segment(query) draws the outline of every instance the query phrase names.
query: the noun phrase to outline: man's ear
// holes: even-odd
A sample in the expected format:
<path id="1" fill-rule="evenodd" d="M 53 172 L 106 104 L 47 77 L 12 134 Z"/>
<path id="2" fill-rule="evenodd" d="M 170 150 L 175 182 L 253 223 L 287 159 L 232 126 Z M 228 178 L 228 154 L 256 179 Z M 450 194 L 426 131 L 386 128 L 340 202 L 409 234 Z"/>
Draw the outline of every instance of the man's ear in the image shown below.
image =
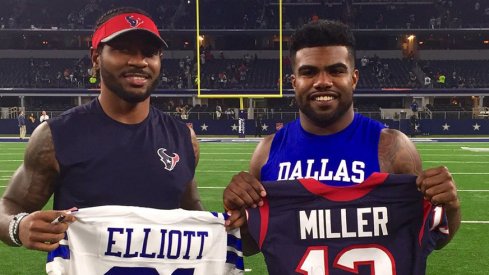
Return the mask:
<path id="1" fill-rule="evenodd" d="M 354 69 L 354 70 L 351 77 L 352 77 L 352 86 L 353 90 L 355 90 L 359 80 L 359 71 L 356 69 Z"/>
<path id="2" fill-rule="evenodd" d="M 295 89 L 295 86 L 296 78 L 294 74 L 291 74 L 290 77 L 290 79 L 293 89 Z"/>
<path id="3" fill-rule="evenodd" d="M 100 69 L 100 55 L 98 50 L 96 49 L 91 48 L 90 51 L 92 64 L 92 68 L 98 70 Z"/>

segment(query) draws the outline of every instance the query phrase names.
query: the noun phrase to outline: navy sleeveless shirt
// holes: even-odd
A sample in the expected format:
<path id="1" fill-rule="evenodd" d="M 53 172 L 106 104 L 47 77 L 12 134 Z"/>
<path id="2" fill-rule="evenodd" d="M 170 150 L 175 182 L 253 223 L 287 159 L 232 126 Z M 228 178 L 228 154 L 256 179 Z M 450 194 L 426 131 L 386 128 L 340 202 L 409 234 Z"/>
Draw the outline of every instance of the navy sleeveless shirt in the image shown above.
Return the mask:
<path id="1" fill-rule="evenodd" d="M 138 124 L 125 124 L 115 121 L 104 113 L 97 98 L 87 104 L 71 109 L 59 116 L 47 121 L 51 129 L 56 157 L 60 167 L 60 174 L 55 184 L 53 209 L 68 209 L 72 207 L 91 207 L 105 205 L 122 205 L 169 209 L 179 208 L 182 195 L 188 184 L 194 178 L 195 166 L 195 158 L 189 128 L 183 123 L 151 106 L 148 118 Z"/>
<path id="2" fill-rule="evenodd" d="M 300 124 L 299 119 L 289 123 L 276 133 L 273 139 L 267 163 L 261 168 L 261 181 L 270 181 L 292 180 L 306 178 L 314 178 L 323 183 L 334 186 L 347 186 L 361 183 L 374 172 L 380 172 L 380 167 L 378 156 L 378 147 L 381 131 L 384 127 L 381 123 L 356 113 L 351 124 L 341 131 L 330 135 L 317 135 L 306 132 Z"/>

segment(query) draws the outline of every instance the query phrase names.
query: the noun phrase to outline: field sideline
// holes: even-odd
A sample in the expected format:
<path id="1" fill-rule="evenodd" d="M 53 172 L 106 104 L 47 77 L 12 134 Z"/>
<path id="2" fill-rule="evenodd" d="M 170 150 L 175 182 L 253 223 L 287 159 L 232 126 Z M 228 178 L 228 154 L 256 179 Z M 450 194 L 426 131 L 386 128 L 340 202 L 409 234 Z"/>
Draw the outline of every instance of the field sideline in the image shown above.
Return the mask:
<path id="1" fill-rule="evenodd" d="M 489 158 L 489 142 L 460 142 L 417 142 L 416 145 L 421 154 L 425 168 L 437 166 L 442 164 L 449 167 L 457 183 L 462 204 L 463 223 L 457 235 L 451 243 L 442 250 L 436 251 L 429 257 L 427 274 L 488 274 L 489 270 L 489 217 Z M 214 211 L 222 211 L 222 191 L 233 174 L 243 170 L 247 170 L 249 160 L 256 143 L 252 142 L 201 142 L 201 156 L 196 175 L 202 200 L 206 209 Z M 45 252 L 29 251 L 23 248 L 10 248 L 0 243 L 0 274 L 4 275 L 17 274 L 44 274 Z M 0 142 L 0 194 L 4 191 L 8 181 L 17 167 L 21 164 L 26 143 L 14 142 Z M 259 275 L 267 274 L 261 255 L 245 258 L 245 267 L 252 270 L 246 273 Z M 50 202 L 45 208 L 52 207 Z"/>

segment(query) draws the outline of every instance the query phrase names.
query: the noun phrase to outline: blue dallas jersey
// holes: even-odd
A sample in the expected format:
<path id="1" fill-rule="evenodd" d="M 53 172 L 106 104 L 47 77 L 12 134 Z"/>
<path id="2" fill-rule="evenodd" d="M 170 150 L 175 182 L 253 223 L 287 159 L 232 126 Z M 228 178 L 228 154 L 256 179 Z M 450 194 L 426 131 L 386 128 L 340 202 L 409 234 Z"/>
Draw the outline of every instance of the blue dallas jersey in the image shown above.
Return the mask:
<path id="1" fill-rule="evenodd" d="M 448 231 L 443 216 L 442 208 L 433 206 L 424 200 L 415 183 L 416 176 L 375 173 L 363 183 L 348 187 L 334 187 L 322 184 L 314 179 L 304 179 L 291 181 L 267 182 L 262 183 L 268 193 L 263 207 L 247 210 L 249 231 L 258 244 L 265 257 L 269 274 L 274 275 L 299 274 L 320 275 L 374 274 L 379 275 L 414 275 L 425 274 L 427 256 L 434 248 L 436 242 L 441 238 L 446 238 Z"/>
<path id="2" fill-rule="evenodd" d="M 378 147 L 381 131 L 384 127 L 381 123 L 356 113 L 353 120 L 347 128 L 335 134 L 320 136 L 306 132 L 302 127 L 298 119 L 286 125 L 276 133 L 272 142 L 270 152 L 267 163 L 261 168 L 261 181 L 290 180 L 304 178 L 314 178 L 324 183 L 331 185 L 346 186 L 361 183 L 372 173 L 380 171 L 378 156 Z"/>
<path id="3" fill-rule="evenodd" d="M 51 275 L 61 275 L 65 274 L 76 275 L 126 275 L 130 274 L 139 275 L 234 275 L 243 274 L 243 261 L 241 249 L 241 241 L 238 229 L 226 232 L 224 222 L 227 215 L 220 213 L 201 211 L 191 211 L 179 209 L 171 210 L 163 210 L 139 207 L 121 206 L 99 206 L 101 207 L 85 208 L 73 213 L 78 220 L 69 226 L 66 239 L 62 241 L 57 249 L 49 253 L 46 268 L 47 273 Z"/>

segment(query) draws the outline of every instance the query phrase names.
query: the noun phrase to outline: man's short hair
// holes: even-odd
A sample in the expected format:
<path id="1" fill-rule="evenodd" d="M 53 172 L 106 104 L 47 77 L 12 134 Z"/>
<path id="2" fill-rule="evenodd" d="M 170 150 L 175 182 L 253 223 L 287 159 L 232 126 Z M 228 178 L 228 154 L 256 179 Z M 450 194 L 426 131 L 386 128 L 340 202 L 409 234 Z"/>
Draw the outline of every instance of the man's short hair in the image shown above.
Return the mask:
<path id="1" fill-rule="evenodd" d="M 354 64 L 356 56 L 355 51 L 355 39 L 352 31 L 348 26 L 338 21 L 324 20 L 320 20 L 308 23 L 297 29 L 291 37 L 290 42 L 290 58 L 294 67 L 296 54 L 300 50 L 304 48 L 327 46 L 346 46 Z"/>

